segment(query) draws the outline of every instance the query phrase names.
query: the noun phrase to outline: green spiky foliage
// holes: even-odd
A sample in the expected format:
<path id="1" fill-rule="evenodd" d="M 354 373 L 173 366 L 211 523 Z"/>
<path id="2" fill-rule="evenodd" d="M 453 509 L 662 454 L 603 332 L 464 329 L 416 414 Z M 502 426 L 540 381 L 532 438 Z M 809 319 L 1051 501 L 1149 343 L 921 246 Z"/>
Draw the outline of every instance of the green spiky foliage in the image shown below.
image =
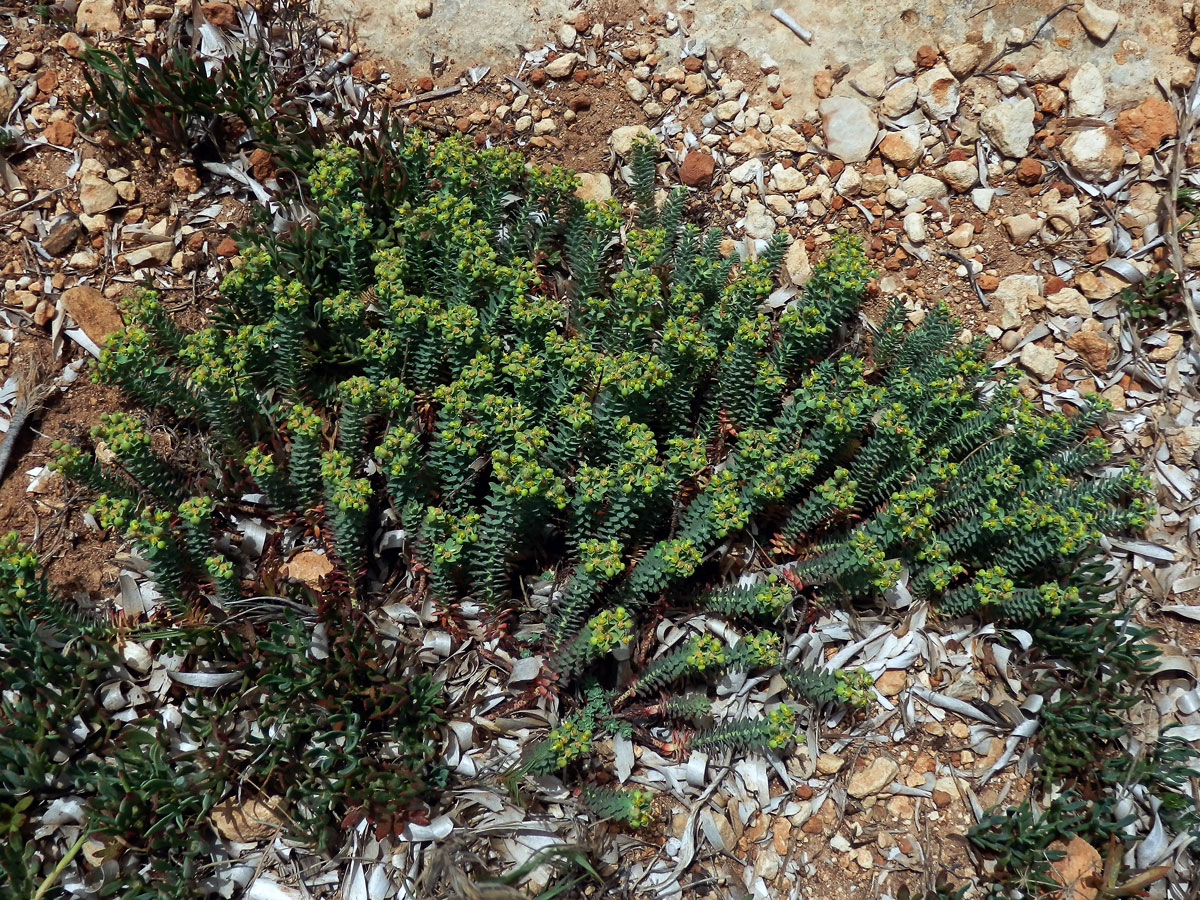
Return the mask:
<path id="1" fill-rule="evenodd" d="M 68 790 L 79 771 L 74 764 L 77 748 L 92 736 L 78 734 L 76 720 L 84 721 L 102 739 L 109 719 L 100 706 L 99 685 L 112 676 L 117 655 L 111 647 L 93 638 L 98 628 L 95 618 L 65 601 L 50 588 L 34 554 L 20 543 L 15 533 L 0 535 L 0 643 L 5 649 L 0 655 L 0 776 L 6 793 L 13 797 L 42 790 Z M 45 640 L 47 628 L 76 637 L 70 656 Z"/>
<path id="2" fill-rule="evenodd" d="M 698 750 L 733 749 L 738 751 L 763 750 L 780 750 L 803 740 L 797 725 L 799 719 L 796 709 L 786 703 L 781 703 L 762 717 L 750 717 L 730 720 L 709 730 L 701 731 L 692 736 L 688 746 Z"/>
<path id="3" fill-rule="evenodd" d="M 284 832 L 326 851 L 345 823 L 368 817 L 379 835 L 396 832 L 444 778 L 433 727 L 438 721 L 439 686 L 356 612 L 328 604 L 305 620 L 269 608 L 257 610 L 258 628 L 248 626 L 233 564 L 226 556 L 212 556 L 203 561 L 225 607 L 236 612 L 225 627 L 216 616 L 202 629 L 175 625 L 176 640 L 168 648 L 184 667 L 231 671 L 238 689 L 173 687 L 170 698 L 180 721 L 166 729 L 158 718 L 134 719 L 108 706 L 105 687 L 129 679 L 118 645 L 131 637 L 151 642 L 154 632 L 118 630 L 106 615 L 82 609 L 52 589 L 32 552 L 12 533 L 0 537 L 0 778 L 6 796 L 19 798 L 2 848 L 10 884 L 18 886 L 34 843 L 27 809 L 39 814 L 55 799 L 69 794 L 84 800 L 84 830 L 116 868 L 109 896 L 127 900 L 194 898 L 218 841 L 209 812 L 225 798 L 239 803 L 248 785 L 279 805 Z M 211 517 L 211 504 L 197 499 L 183 503 L 180 514 L 189 529 L 197 529 Z M 318 621 L 325 637 L 321 653 L 314 649 Z"/>
<path id="4" fill-rule="evenodd" d="M 1080 605 L 1079 571 L 1103 537 L 1145 524 L 1144 481 L 1133 471 L 1103 469 L 1107 447 L 1093 436 L 1103 405 L 1043 415 L 1006 376 L 992 376 L 979 341 L 959 343 L 960 325 L 940 306 L 911 330 L 898 304 L 889 311 L 866 359 L 837 352 L 872 277 L 856 239 L 833 236 L 809 280 L 785 309 L 766 311 L 788 240 L 779 234 L 756 256 L 722 255 L 722 234 L 684 223 L 684 195 L 674 191 L 660 210 L 654 203 L 654 146 L 639 142 L 631 162 L 638 222 L 621 233 L 619 209 L 581 201 L 569 172 L 532 169 L 510 151 L 476 149 L 462 139 L 384 133 L 373 145 L 334 145 L 316 154 L 306 177 L 314 224 L 254 238 L 222 285 L 223 303 L 209 325 L 191 334 L 158 334 L 151 298 L 128 310 L 129 328 L 108 342 L 99 375 L 159 404 L 207 440 L 215 521 L 226 521 L 248 479 L 266 491 L 276 526 L 304 518 L 334 557 L 355 604 L 370 605 L 372 577 L 406 566 L 419 597 L 450 607 L 468 599 L 538 627 L 566 715 L 519 764 L 521 772 L 586 771 L 601 736 L 702 718 L 704 686 L 727 673 L 780 671 L 793 696 L 762 718 L 715 722 L 689 739 L 694 747 L 778 752 L 794 740 L 809 705 L 866 705 L 873 692 L 865 673 L 809 670 L 785 661 L 782 635 L 812 609 L 835 604 L 875 604 L 900 581 L 946 616 L 976 615 L 1062 634 L 1097 615 Z M 693 628 L 663 647 L 654 636 L 660 616 L 679 606 L 727 619 L 721 633 Z M 547 612 L 525 601 L 522 579 L 549 570 L 556 581 Z M 378 529 L 399 524 L 406 538 L 401 558 L 376 552 Z"/>
<path id="5" fill-rule="evenodd" d="M 129 475 L 144 489 L 157 499 L 177 502 L 181 499 L 180 492 L 181 474 L 175 471 L 152 449 L 150 436 L 136 420 L 121 412 L 100 414 L 100 424 L 92 429 L 91 437 L 97 444 L 106 446 Z"/>
<path id="6" fill-rule="evenodd" d="M 634 828 L 640 828 L 650 824 L 651 818 L 653 796 L 650 792 L 638 789 L 613 789 L 590 786 L 583 789 L 581 799 L 584 804 L 593 814 L 602 819 L 612 819 L 624 822 Z"/>
<path id="7" fill-rule="evenodd" d="M 994 870 L 985 883 L 991 885 L 993 897 L 1017 895 L 1042 900 L 1058 896 L 1060 887 L 1048 868 L 1059 852 L 1048 848 L 1052 841 L 1080 836 L 1099 849 L 1108 842 L 1110 861 L 1119 859 L 1142 835 L 1133 826 L 1137 811 L 1157 816 L 1176 833 L 1200 834 L 1191 786 L 1200 773 L 1193 749 L 1178 739 L 1170 725 L 1146 740 L 1131 737 L 1125 713 L 1144 699 L 1144 682 L 1156 671 L 1159 649 L 1148 640 L 1151 631 L 1130 621 L 1128 610 L 1115 606 L 1105 564 L 1094 560 L 1080 567 L 1073 589 L 1056 618 L 1030 624 L 1034 661 L 1046 670 L 1030 687 L 1047 700 L 1039 713 L 1039 779 L 1030 795 L 1012 807 L 992 810 L 967 834 L 971 841 L 995 861 Z M 1148 885 L 1166 872 L 1151 870 L 1134 875 Z"/>

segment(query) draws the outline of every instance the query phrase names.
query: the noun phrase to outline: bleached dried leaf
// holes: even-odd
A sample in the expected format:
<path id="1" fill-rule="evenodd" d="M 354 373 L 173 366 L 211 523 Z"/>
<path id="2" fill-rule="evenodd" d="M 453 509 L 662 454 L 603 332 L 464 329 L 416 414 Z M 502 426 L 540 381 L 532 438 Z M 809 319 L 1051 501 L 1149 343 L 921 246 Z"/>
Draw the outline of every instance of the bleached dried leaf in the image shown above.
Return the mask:
<path id="1" fill-rule="evenodd" d="M 289 886 L 282 885 L 274 879 L 267 875 L 261 875 L 250 885 L 245 894 L 246 900 L 306 900 L 305 896 L 296 889 Z"/>
<path id="2" fill-rule="evenodd" d="M 539 655 L 520 658 L 514 662 L 507 684 L 512 685 L 530 681 L 537 677 L 541 671 L 545 657 Z"/>
<path id="3" fill-rule="evenodd" d="M 273 798 L 265 802 L 253 797 L 242 802 L 232 797 L 212 807 L 210 821 L 219 833 L 228 840 L 248 843 L 266 840 L 280 832 L 284 821 L 280 814 L 282 803 L 281 798 Z"/>
<path id="4" fill-rule="evenodd" d="M 238 680 L 243 677 L 240 673 L 190 672 L 184 672 L 168 671 L 169 677 L 178 683 L 193 687 L 204 688 L 218 688 Z"/>
<path id="5" fill-rule="evenodd" d="M 426 826 L 414 823 L 410 823 L 405 826 L 401 835 L 404 839 L 415 842 L 421 842 L 443 840 L 449 836 L 454 830 L 454 824 L 448 815 L 443 815 L 436 818 Z"/>

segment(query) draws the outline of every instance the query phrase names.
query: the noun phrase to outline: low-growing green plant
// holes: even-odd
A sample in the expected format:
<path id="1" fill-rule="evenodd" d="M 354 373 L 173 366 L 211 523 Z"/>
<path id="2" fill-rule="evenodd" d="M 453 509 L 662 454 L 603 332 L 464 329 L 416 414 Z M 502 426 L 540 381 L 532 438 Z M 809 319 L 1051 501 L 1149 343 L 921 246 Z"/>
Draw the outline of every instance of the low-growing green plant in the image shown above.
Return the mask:
<path id="1" fill-rule="evenodd" d="M 309 4 L 280 0 L 265 0 L 241 11 L 234 29 L 223 32 L 214 51 L 211 34 L 201 30 L 197 21 L 187 16 L 166 32 L 167 38 L 137 55 L 131 44 L 122 53 L 87 45 L 82 54 L 91 95 L 77 107 L 83 122 L 92 127 L 104 127 L 117 142 L 150 141 L 157 149 L 169 149 L 199 160 L 214 159 L 226 153 L 234 139 L 288 155 L 310 153 L 308 111 L 293 102 L 296 84 L 310 72 L 321 52 L 316 36 L 317 23 Z"/>
<path id="2" fill-rule="evenodd" d="M 1165 269 L 1151 275 L 1145 280 L 1137 285 L 1125 288 L 1118 293 L 1118 298 L 1124 308 L 1134 320 L 1138 321 L 1168 313 L 1181 304 L 1182 296 L 1176 273 Z"/>
<path id="3" fill-rule="evenodd" d="M 401 568 L 417 597 L 450 608 L 469 600 L 542 629 L 548 663 L 542 681 L 561 692 L 565 714 L 542 742 L 530 748 L 513 772 L 570 772 L 598 812 L 637 826 L 647 819 L 645 797 L 587 786 L 599 739 L 685 724 L 683 747 L 779 752 L 801 739 L 809 705 L 864 706 L 874 693 L 866 673 L 808 669 L 785 659 L 784 625 L 812 606 L 876 602 L 899 582 L 947 616 L 979 615 L 1068 640 L 1103 611 L 1079 575 L 1102 536 L 1141 526 L 1148 512 L 1137 472 L 1100 470 L 1108 450 L 1093 434 L 1104 405 L 1044 415 L 1004 376 L 990 377 L 980 341 L 958 342 L 959 324 L 940 306 L 909 330 L 900 304 L 891 306 L 865 360 L 836 352 L 871 278 L 857 241 L 837 235 L 796 299 L 780 312 L 765 311 L 787 243 L 781 235 L 745 258 L 721 254 L 721 234 L 685 223 L 686 194 L 678 188 L 655 207 L 653 146 L 639 142 L 631 159 L 638 221 L 622 232 L 618 208 L 579 200 L 572 174 L 531 168 L 515 153 L 387 132 L 363 149 L 337 143 L 316 154 L 306 180 L 314 221 L 245 244 L 209 326 L 182 334 L 147 291 L 126 303 L 127 328 L 107 342 L 96 375 L 177 419 L 198 448 L 184 475 L 165 467 L 133 419 L 109 419 L 94 436 L 111 454 L 63 446 L 58 468 L 97 490 L 96 521 L 125 535 L 147 561 L 174 615 L 237 604 L 249 566 L 222 554 L 220 540 L 249 489 L 266 495 L 270 528 L 323 546 L 335 562 L 340 616 L 360 615 Z M 704 687 L 723 673 L 780 671 L 791 693 L 759 717 L 715 717 Z M 724 618 L 721 634 L 693 628 L 668 647 L 655 640 L 657 623 L 675 610 Z M 522 581 L 548 570 L 556 583 L 547 609 L 526 600 Z M 295 694 L 276 687 L 247 707 L 266 710 L 311 691 L 301 675 Z M 400 524 L 406 538 L 401 552 L 380 550 L 379 532 Z M 355 773 L 332 784 L 331 791 L 376 790 Z M 363 721 L 374 722 L 390 708 L 387 694 L 364 706 Z M 297 779 L 321 779 L 301 758 L 288 770 Z M 287 656 L 276 634 L 259 658 Z"/>
<path id="4" fill-rule="evenodd" d="M 0 538 L 0 771 L 6 796 L 15 797 L 2 850 L 9 889 L 33 884 L 27 810 L 67 793 L 85 799 L 85 834 L 103 845 L 103 855 L 123 864 L 116 897 L 129 900 L 195 897 L 195 877 L 207 864 L 214 844 L 208 814 L 219 801 L 246 785 L 279 803 L 287 832 L 325 850 L 347 822 L 367 817 L 381 834 L 396 831 L 440 783 L 445 771 L 436 763 L 439 689 L 427 675 L 411 669 L 393 641 L 381 637 L 358 612 L 327 602 L 307 620 L 259 609 L 259 628 L 248 623 L 240 604 L 227 619 L 215 610 L 203 626 L 176 625 L 164 652 L 174 652 L 185 665 L 234 667 L 235 687 L 205 690 L 176 686 L 174 698 L 182 720 L 176 732 L 155 718 L 128 720 L 102 704 L 103 688 L 123 674 L 115 642 L 127 638 L 102 616 L 78 609 L 51 589 L 32 554 L 10 533 Z M 313 646 L 317 619 L 326 638 L 320 653 Z M 222 600 L 240 599 L 240 591 L 224 591 Z M 186 612 L 177 604 L 173 615 L 181 623 Z"/>
<path id="5" fill-rule="evenodd" d="M 97 111 L 81 109 L 87 123 L 108 129 L 117 141 L 127 142 L 148 138 L 166 148 L 193 153 L 199 148 L 220 146 L 226 141 L 221 129 L 236 119 L 245 130 L 260 130 L 269 126 L 268 112 L 274 92 L 274 79 L 268 55 L 262 47 L 243 46 L 236 53 L 218 62 L 207 62 L 188 49 L 177 47 L 159 57 L 152 54 L 139 61 L 131 45 L 124 56 L 90 45 L 83 50 L 84 72 Z"/>

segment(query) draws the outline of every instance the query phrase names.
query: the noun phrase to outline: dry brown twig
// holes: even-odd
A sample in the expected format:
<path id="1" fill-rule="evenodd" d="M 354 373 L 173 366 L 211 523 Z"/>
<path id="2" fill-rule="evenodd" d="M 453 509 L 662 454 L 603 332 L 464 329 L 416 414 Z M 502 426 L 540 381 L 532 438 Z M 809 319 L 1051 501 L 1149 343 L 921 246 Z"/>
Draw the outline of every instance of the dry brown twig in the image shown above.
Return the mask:
<path id="1" fill-rule="evenodd" d="M 1185 148 L 1200 119 L 1200 64 L 1198 62 L 1190 88 L 1184 97 L 1182 107 L 1179 111 L 1176 141 L 1172 154 L 1169 182 L 1166 200 L 1168 220 L 1165 238 L 1182 295 L 1183 303 L 1192 335 L 1194 352 L 1200 352 L 1200 313 L 1197 309 L 1197 304 L 1200 300 L 1200 286 L 1189 287 L 1183 251 L 1179 238 L 1178 194 L 1185 164 Z"/>
<path id="2" fill-rule="evenodd" d="M 28 367 L 18 382 L 17 397 L 7 431 L 0 443 L 0 481 L 2 481 L 19 436 L 28 419 L 42 407 L 54 388 L 53 382 L 43 380 L 41 367 L 35 359 L 31 358 Z"/>

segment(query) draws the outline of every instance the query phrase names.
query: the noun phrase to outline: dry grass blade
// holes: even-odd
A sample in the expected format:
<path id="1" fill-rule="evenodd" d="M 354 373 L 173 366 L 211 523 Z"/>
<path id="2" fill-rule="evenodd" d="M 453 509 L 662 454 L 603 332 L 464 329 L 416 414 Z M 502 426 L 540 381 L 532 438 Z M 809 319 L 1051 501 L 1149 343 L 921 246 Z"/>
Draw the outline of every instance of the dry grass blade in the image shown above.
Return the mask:
<path id="1" fill-rule="evenodd" d="M 43 380 L 41 367 L 35 359 L 31 359 L 27 368 L 18 382 L 17 398 L 7 432 L 0 444 L 0 481 L 2 481 L 19 436 L 28 419 L 41 408 L 53 389 L 53 383 Z"/>
<path id="2" fill-rule="evenodd" d="M 1183 174 L 1185 148 L 1200 119 L 1196 109 L 1200 99 L 1200 63 L 1193 75 L 1192 84 L 1185 97 L 1179 112 L 1178 133 L 1172 155 L 1169 183 L 1166 199 L 1168 214 L 1168 225 L 1165 237 L 1171 256 L 1171 264 L 1179 280 L 1184 305 L 1195 348 L 1200 348 L 1200 313 L 1197 309 L 1197 304 L 1200 299 L 1200 288 L 1189 287 L 1186 277 L 1187 269 L 1179 236 L 1179 222 L 1178 195 Z"/>

